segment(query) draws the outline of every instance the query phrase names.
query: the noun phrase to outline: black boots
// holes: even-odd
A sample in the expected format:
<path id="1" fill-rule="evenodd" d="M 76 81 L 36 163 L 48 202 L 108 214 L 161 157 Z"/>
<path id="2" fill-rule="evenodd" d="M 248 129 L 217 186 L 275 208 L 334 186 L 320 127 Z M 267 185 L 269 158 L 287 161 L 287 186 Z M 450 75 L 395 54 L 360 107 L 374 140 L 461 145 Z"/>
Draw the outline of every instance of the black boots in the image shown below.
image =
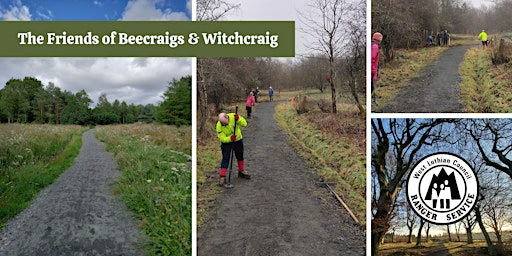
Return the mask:
<path id="1" fill-rule="evenodd" d="M 238 173 L 238 177 L 241 178 L 250 179 L 250 176 L 246 170 L 242 170 L 244 171 L 239 171 Z"/>

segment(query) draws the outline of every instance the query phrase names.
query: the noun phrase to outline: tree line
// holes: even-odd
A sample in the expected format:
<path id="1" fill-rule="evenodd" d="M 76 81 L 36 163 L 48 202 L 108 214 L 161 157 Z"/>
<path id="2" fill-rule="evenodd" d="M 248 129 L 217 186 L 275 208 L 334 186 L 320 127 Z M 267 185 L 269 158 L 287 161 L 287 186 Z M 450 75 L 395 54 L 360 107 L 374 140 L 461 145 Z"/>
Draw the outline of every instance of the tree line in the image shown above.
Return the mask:
<path id="1" fill-rule="evenodd" d="M 124 101 L 115 100 L 111 103 L 104 92 L 98 99 L 94 108 L 90 107 L 94 102 L 83 89 L 75 93 L 67 90 L 63 90 L 50 81 L 46 86 L 35 77 L 26 77 L 22 79 L 10 79 L 0 91 L 0 123 L 25 123 L 58 124 L 96 125 L 119 124 L 125 124 L 139 122 L 157 122 L 176 125 L 191 125 L 191 76 L 186 76 L 178 80 L 174 79 L 169 84 L 166 91 L 162 96 L 163 101 L 156 105 L 151 104 L 143 105 L 128 104 Z"/>
<path id="2" fill-rule="evenodd" d="M 439 31 L 449 31 L 447 33 L 468 34 L 477 36 L 482 30 L 486 30 L 491 34 L 509 32 L 512 25 L 512 21 L 509 17 L 512 12 L 512 0 L 495 0 L 490 7 L 474 7 L 462 0 L 424 0 L 420 1 L 410 0 L 371 0 L 372 28 L 372 32 L 380 32 L 384 35 L 382 46 L 386 59 L 390 60 L 394 58 L 395 49 L 400 48 L 416 48 L 425 45 L 427 35 L 434 35 Z"/>
<path id="3" fill-rule="evenodd" d="M 478 201 L 471 214 L 457 224 L 444 226 L 450 237 L 450 226 L 455 226 L 456 235 L 461 234 L 460 230 L 466 231 L 467 243 L 473 243 L 473 230 L 478 227 L 486 242 L 489 255 L 504 255 L 507 249 L 502 238 L 504 227 L 508 224 L 512 224 L 512 210 L 510 202 L 512 195 L 509 189 L 512 183 L 512 159 L 510 142 L 512 138 L 512 121 L 507 119 L 373 119 L 371 123 L 372 131 L 372 157 L 371 161 L 372 189 L 372 212 L 371 233 L 372 255 L 378 255 L 380 246 L 388 232 L 393 234 L 396 229 L 407 228 L 410 242 L 414 230 L 417 230 L 416 245 L 421 245 L 422 233 L 426 233 L 427 239 L 431 225 L 417 218 L 408 205 L 405 195 L 406 178 L 416 162 L 423 157 L 433 152 L 448 151 L 459 155 L 466 159 L 476 173 L 479 183 L 479 192 Z M 495 234 L 494 240 L 488 230 Z"/>

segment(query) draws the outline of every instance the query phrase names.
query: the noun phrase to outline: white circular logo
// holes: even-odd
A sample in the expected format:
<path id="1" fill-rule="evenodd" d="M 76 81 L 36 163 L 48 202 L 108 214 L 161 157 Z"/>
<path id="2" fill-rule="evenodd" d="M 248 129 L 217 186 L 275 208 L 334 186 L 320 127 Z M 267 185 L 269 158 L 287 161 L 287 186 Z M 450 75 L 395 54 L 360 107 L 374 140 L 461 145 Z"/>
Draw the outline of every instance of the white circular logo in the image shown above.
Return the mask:
<path id="1" fill-rule="evenodd" d="M 407 181 L 407 199 L 412 208 L 420 217 L 429 222 L 436 224 L 450 224 L 459 221 L 469 214 L 475 205 L 478 197 L 478 180 L 471 166 L 463 158 L 451 153 L 435 153 L 424 158 L 415 165 Z"/>

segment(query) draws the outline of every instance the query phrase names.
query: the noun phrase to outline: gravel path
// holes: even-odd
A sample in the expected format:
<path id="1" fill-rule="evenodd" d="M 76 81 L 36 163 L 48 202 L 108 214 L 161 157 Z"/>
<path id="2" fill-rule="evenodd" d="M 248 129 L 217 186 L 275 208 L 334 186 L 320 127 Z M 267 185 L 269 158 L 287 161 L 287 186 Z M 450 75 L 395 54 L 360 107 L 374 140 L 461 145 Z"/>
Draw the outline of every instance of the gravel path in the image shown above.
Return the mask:
<path id="1" fill-rule="evenodd" d="M 332 197 L 328 195 L 327 190 L 316 186 L 314 176 L 309 172 L 305 162 L 287 143 L 288 137 L 278 126 L 273 117 L 275 102 L 258 104 L 254 119 L 248 119 L 248 126 L 243 130 L 245 151 L 246 167 L 252 175 L 252 180 L 237 179 L 236 174 L 236 163 L 233 168 L 234 172 L 232 183 L 235 187 L 227 190 L 217 199 L 215 216 L 198 231 L 197 249 L 198 255 L 275 255 L 365 255 L 365 235 L 361 228 L 357 226 L 343 209 L 336 206 Z M 243 109 L 240 114 L 246 116 Z"/>
<path id="2" fill-rule="evenodd" d="M 379 112 L 392 113 L 426 113 L 430 112 L 437 113 L 457 113 L 464 112 L 464 106 L 460 98 L 460 89 L 459 84 L 461 80 L 459 73 L 459 67 L 463 59 L 465 52 L 470 48 L 475 46 L 470 45 L 468 46 L 460 46 L 451 48 L 442 53 L 441 57 L 436 61 L 421 71 L 420 77 L 412 79 L 409 86 L 403 89 L 399 92 L 398 96 L 386 104 Z"/>
<path id="3" fill-rule="evenodd" d="M 51 185 L 39 193 L 31 205 L 17 216 L 8 222 L 5 229 L 0 232 L 0 255 L 117 255 L 141 255 L 136 249 L 140 236 L 134 221 L 129 215 L 125 205 L 112 194 L 110 185 L 114 179 L 120 175 L 112 154 L 104 151 L 104 144 L 98 141 L 94 136 L 94 130 L 88 130 L 82 137 L 83 144 L 79 155 L 75 160 L 74 165 L 65 172 Z"/>

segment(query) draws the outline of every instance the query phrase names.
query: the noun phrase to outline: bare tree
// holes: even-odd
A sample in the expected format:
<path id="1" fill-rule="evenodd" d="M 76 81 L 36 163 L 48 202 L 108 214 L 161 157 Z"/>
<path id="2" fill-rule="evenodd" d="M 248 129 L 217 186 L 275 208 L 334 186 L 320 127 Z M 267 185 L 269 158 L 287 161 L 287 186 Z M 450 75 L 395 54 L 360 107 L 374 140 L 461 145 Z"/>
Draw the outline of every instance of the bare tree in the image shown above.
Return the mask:
<path id="1" fill-rule="evenodd" d="M 304 58 L 300 63 L 298 67 L 300 70 L 297 75 L 300 77 L 300 82 L 304 84 L 308 88 L 316 88 L 323 92 L 324 92 L 327 86 L 325 76 L 327 69 L 328 71 L 327 59 L 323 56 L 313 56 L 315 55 Z"/>
<path id="2" fill-rule="evenodd" d="M 399 190 L 400 190 L 406 174 L 412 167 L 421 150 L 427 147 L 446 140 L 449 134 L 441 130 L 442 124 L 455 121 L 443 119 L 428 120 L 410 119 L 371 119 L 372 133 L 372 175 L 378 186 L 375 187 L 375 201 L 372 205 L 372 213 L 373 215 L 371 233 L 372 255 L 378 255 L 379 242 L 389 229 L 392 206 Z M 390 153 L 395 160 L 395 164 L 392 167 L 386 159 Z"/>
<path id="3" fill-rule="evenodd" d="M 457 238 L 458 243 L 459 242 L 461 241 L 460 234 L 461 229 L 463 225 L 463 223 L 462 222 L 459 222 L 454 224 L 455 226 L 455 230 Z"/>
<path id="4" fill-rule="evenodd" d="M 477 204 L 474 209 L 476 219 L 479 226 L 488 246 L 488 252 L 490 256 L 498 255 L 496 253 L 496 251 L 495 247 L 493 244 L 483 222 L 482 216 L 479 204 L 480 203 L 480 199 L 478 204 L 477 202 Z"/>
<path id="5" fill-rule="evenodd" d="M 345 59 L 346 64 L 345 68 L 347 76 L 346 80 L 351 94 L 355 101 L 361 115 L 365 115 L 365 109 L 359 97 L 360 90 L 364 88 L 365 82 L 363 78 L 365 74 L 366 46 L 365 38 L 366 38 L 366 1 L 360 1 L 355 3 L 351 11 L 352 17 L 347 23 L 348 27 L 348 34 L 349 39 L 346 46 L 347 51 Z"/>
<path id="6" fill-rule="evenodd" d="M 208 105 L 209 103 L 208 94 L 214 79 L 212 76 L 216 70 L 211 67 L 219 67 L 221 66 L 217 59 L 197 58 L 197 89 L 198 107 L 197 105 L 198 113 L 198 118 L 199 136 L 206 136 L 206 130 L 205 126 L 210 115 Z M 197 8 L 197 21 L 215 21 L 220 19 L 232 11 L 239 7 L 239 4 L 234 4 L 224 0 L 197 0 L 196 4 Z"/>
<path id="7" fill-rule="evenodd" d="M 469 215 L 465 217 L 462 221 L 463 224 L 465 228 L 467 239 L 467 243 L 469 244 L 473 244 L 474 242 L 472 234 L 472 231 L 477 222 L 474 214 L 469 214 Z"/>
<path id="8" fill-rule="evenodd" d="M 497 250 L 492 241 L 488 232 L 487 231 L 486 226 L 484 222 L 484 217 L 481 211 L 486 208 L 489 202 L 489 193 L 487 193 L 487 187 L 491 187 L 490 180 L 486 178 L 482 178 L 487 176 L 485 172 L 487 171 L 484 164 L 482 160 L 478 163 L 479 159 L 476 158 L 472 160 L 475 163 L 474 168 L 479 178 L 479 191 L 480 191 L 478 200 L 473 210 L 475 214 L 475 220 L 478 224 L 487 244 L 488 252 L 491 256 L 497 255 Z"/>
<path id="9" fill-rule="evenodd" d="M 432 225 L 430 222 L 425 223 L 427 224 L 425 232 L 426 233 L 426 237 L 425 242 L 427 242 L 428 244 L 429 240 L 429 232 Z"/>
<path id="10" fill-rule="evenodd" d="M 512 144 L 509 142 L 512 141 L 512 120 L 508 119 L 467 119 L 466 129 L 476 144 L 486 165 L 494 168 L 506 174 L 512 179 L 512 158 L 510 153 L 512 152 Z"/>
<path id="11" fill-rule="evenodd" d="M 198 21 L 215 21 L 219 20 L 224 17 L 230 12 L 238 8 L 239 8 L 240 4 L 235 4 L 228 1 L 222 0 L 197 0 L 196 3 L 197 13 L 196 17 Z"/>
<path id="12" fill-rule="evenodd" d="M 414 212 L 410 204 L 407 203 L 406 206 L 406 225 L 409 231 L 407 243 L 412 243 L 412 236 L 413 230 L 418 219 L 418 217 Z M 420 221 L 422 221 L 421 218 Z"/>
<path id="13" fill-rule="evenodd" d="M 450 229 L 450 225 L 449 224 L 445 226 L 447 227 L 448 241 L 451 242 L 452 241 Z"/>
<path id="14" fill-rule="evenodd" d="M 450 33 L 465 33 L 478 31 L 489 22 L 495 27 L 499 23 L 503 23 L 510 24 L 510 19 L 506 19 L 496 11 L 486 14 L 484 18 L 480 18 L 478 14 L 479 10 L 468 5 L 467 1 L 455 0 L 424 0 L 420 1 L 408 0 L 371 0 L 372 24 L 372 31 L 376 31 L 381 32 L 384 36 L 381 46 L 385 57 L 385 61 L 392 61 L 395 57 L 395 50 L 398 48 L 416 48 L 426 45 L 426 39 L 428 35 L 436 35 L 437 32 L 446 30 Z M 509 15 L 511 9 L 505 7 L 505 5 L 500 9 Z M 490 20 L 497 21 L 494 23 L 488 21 Z"/>
<path id="15" fill-rule="evenodd" d="M 423 227 L 426 222 L 426 221 L 420 218 L 420 225 L 418 229 L 417 239 L 415 247 L 420 247 L 421 245 L 421 239 L 422 235 L 421 235 Z"/>
<path id="16" fill-rule="evenodd" d="M 310 4 L 311 10 L 308 14 L 301 14 L 305 27 L 304 31 L 315 36 L 315 41 L 310 44 L 310 49 L 323 55 L 328 59 L 329 65 L 327 79 L 331 89 L 332 109 L 333 114 L 337 112 L 336 105 L 336 81 L 335 62 L 336 58 L 340 56 L 343 41 L 344 29 L 343 25 L 344 21 L 344 15 L 346 14 L 349 7 L 343 0 L 314 0 L 312 4 Z"/>
<path id="17" fill-rule="evenodd" d="M 500 174 L 496 175 L 492 173 L 486 178 L 491 181 L 481 190 L 486 200 L 486 202 L 482 210 L 485 216 L 484 223 L 494 231 L 497 241 L 497 246 L 501 248 L 503 245 L 503 241 L 502 237 L 503 233 L 503 228 L 507 221 L 508 213 L 510 205 L 510 197 L 509 193 L 510 187 L 510 180 L 503 180 Z"/>

